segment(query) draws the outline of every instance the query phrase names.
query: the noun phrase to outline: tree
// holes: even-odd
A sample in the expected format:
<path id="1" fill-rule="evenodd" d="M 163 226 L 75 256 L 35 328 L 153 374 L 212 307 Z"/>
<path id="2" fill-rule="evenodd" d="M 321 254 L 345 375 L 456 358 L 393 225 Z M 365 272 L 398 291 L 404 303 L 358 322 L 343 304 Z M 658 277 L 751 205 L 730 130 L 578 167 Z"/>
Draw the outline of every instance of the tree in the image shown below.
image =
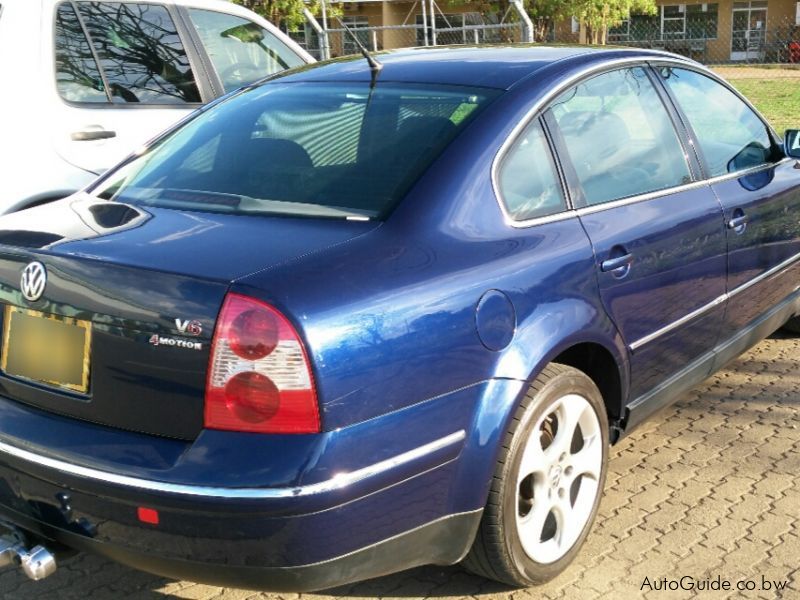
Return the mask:
<path id="1" fill-rule="evenodd" d="M 549 32 L 554 28 L 556 23 L 570 19 L 575 14 L 574 7 L 578 2 L 575 0 L 524 0 L 523 4 L 534 25 L 534 41 L 539 42 L 547 41 Z"/>
<path id="2" fill-rule="evenodd" d="M 314 15 L 319 15 L 321 6 L 319 0 L 313 0 L 309 3 L 302 0 L 233 0 L 236 4 L 240 4 L 264 17 L 278 27 L 283 27 L 289 31 L 296 31 L 306 20 L 303 11 L 307 7 Z M 341 5 L 329 2 L 326 6 L 329 18 L 334 18 L 342 14 Z"/>
<path id="3" fill-rule="evenodd" d="M 573 14 L 581 24 L 586 27 L 588 44 L 606 44 L 608 29 L 617 26 L 629 18 L 631 13 L 653 15 L 658 11 L 654 0 L 573 0 Z"/>

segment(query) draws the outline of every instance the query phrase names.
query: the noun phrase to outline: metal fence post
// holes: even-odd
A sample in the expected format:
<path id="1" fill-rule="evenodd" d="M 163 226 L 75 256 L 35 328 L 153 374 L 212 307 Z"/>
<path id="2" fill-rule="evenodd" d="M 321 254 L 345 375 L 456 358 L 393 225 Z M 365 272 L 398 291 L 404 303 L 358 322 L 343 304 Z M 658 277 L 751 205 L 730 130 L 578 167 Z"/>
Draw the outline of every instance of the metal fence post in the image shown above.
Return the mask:
<path id="1" fill-rule="evenodd" d="M 435 8 L 436 7 L 435 0 L 430 0 L 430 13 L 431 33 L 431 37 L 432 45 L 436 46 L 437 44 L 436 19 Z M 426 0 L 422 0 L 423 2 Z"/>
<path id="2" fill-rule="evenodd" d="M 535 41 L 534 36 L 534 29 L 533 24 L 529 16 L 525 10 L 522 0 L 511 0 L 511 5 L 517 12 L 522 22 L 523 41 L 526 42 L 531 43 Z"/>
<path id="3" fill-rule="evenodd" d="M 321 38 L 321 54 L 324 60 L 331 58 L 330 47 L 330 43 L 328 31 L 327 8 L 326 0 L 321 0 L 321 5 L 322 27 L 323 35 Z"/>
<path id="4" fill-rule="evenodd" d="M 307 21 L 316 32 L 318 35 L 320 43 L 320 59 L 323 60 L 330 58 L 330 48 L 328 42 L 328 37 L 327 30 L 323 28 L 308 8 L 304 8 L 303 13 Z"/>
<path id="5" fill-rule="evenodd" d="M 428 25 L 427 7 L 426 0 L 421 0 L 422 12 L 423 22 L 423 26 L 424 46 L 429 46 Z"/>

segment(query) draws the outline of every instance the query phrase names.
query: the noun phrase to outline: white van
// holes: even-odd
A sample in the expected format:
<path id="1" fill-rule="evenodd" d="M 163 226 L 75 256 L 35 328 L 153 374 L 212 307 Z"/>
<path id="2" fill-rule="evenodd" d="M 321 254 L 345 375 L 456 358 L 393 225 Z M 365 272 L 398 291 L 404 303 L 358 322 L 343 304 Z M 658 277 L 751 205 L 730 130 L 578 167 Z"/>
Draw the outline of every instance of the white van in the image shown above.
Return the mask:
<path id="1" fill-rule="evenodd" d="M 313 62 L 312 57 L 273 25 L 246 8 L 220 0 L 0 0 L 0 212 L 9 212 L 72 194 L 151 138 L 198 107 L 234 89 L 285 69 Z"/>

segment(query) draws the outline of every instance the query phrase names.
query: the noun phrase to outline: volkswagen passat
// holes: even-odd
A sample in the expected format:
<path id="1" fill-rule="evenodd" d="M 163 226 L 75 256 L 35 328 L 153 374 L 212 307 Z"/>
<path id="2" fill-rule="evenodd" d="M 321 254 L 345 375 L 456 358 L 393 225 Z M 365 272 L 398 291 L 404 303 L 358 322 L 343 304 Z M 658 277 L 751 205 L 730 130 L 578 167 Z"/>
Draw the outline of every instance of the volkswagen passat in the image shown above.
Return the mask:
<path id="1" fill-rule="evenodd" d="M 0 401 L 0 514 L 7 532 L 0 556 L 16 556 L 32 578 L 51 573 L 61 547 L 95 552 L 152 573 L 209 582 L 281 590 L 319 589 L 424 564 L 463 563 L 476 573 L 517 586 L 543 582 L 560 572 L 575 557 L 595 518 L 605 479 L 609 444 L 783 324 L 800 331 L 800 141 L 795 130 L 783 142 L 747 101 L 703 67 L 680 57 L 649 51 L 512 47 L 399 51 L 381 55 L 382 71 L 359 57 L 295 71 L 218 101 L 133 156 L 78 196 L 0 218 L 0 299 L 2 306 Z"/>

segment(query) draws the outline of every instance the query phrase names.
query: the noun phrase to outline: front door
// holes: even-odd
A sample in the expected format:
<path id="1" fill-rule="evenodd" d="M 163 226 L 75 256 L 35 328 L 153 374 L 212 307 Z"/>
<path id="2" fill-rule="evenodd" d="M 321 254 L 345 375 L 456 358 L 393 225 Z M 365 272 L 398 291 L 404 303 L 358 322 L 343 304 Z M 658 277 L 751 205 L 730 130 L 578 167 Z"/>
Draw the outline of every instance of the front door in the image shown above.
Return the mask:
<path id="1" fill-rule="evenodd" d="M 631 399 L 639 398 L 696 364 L 706 364 L 699 359 L 711 356 L 724 315 L 725 272 L 725 235 L 720 204 L 708 186 L 693 184 L 693 168 L 672 119 L 646 69 L 638 67 L 608 72 L 583 82 L 556 100 L 546 116 L 552 128 L 561 135 L 559 155 L 581 196 L 576 202 L 580 217 L 595 251 L 598 283 L 603 304 L 630 350 Z"/>
<path id="2" fill-rule="evenodd" d="M 737 2 L 734 6 L 731 45 L 731 60 L 736 61 L 753 60 L 760 61 L 764 59 L 764 47 L 766 36 L 767 10 L 765 1 L 754 1 L 752 2 Z"/>
<path id="3" fill-rule="evenodd" d="M 728 306 L 725 322 L 721 330 L 721 340 L 730 340 L 740 334 L 797 290 L 800 277 L 800 174 L 793 160 L 787 161 L 761 118 L 731 90 L 704 74 L 687 69 L 665 68 L 660 70 L 661 77 L 685 115 L 702 156 L 706 173 L 713 180 L 712 189 L 723 206 L 728 248 Z"/>

